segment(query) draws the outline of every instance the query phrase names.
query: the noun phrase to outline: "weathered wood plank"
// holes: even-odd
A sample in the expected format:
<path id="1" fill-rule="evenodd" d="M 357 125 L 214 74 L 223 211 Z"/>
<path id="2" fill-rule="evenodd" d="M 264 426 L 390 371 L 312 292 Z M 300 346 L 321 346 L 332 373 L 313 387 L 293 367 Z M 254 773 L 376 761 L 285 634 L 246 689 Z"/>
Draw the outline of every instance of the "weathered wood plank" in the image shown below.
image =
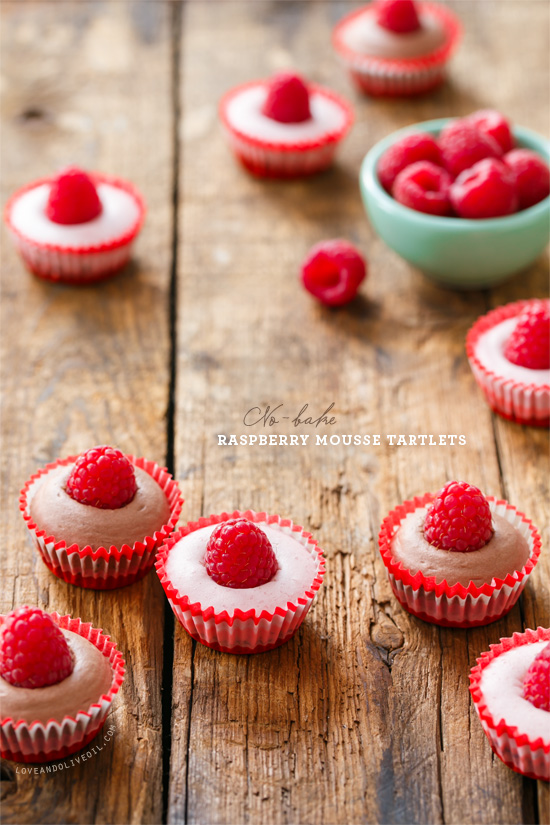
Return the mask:
<path id="1" fill-rule="evenodd" d="M 184 479 L 189 518 L 238 506 L 281 512 L 311 529 L 326 549 L 328 573 L 317 602 L 297 637 L 278 651 L 247 659 L 212 653 L 176 629 L 172 761 L 169 812 L 170 822 L 501 822 L 529 820 L 533 812 L 533 788 L 494 759 L 469 701 L 467 674 L 477 655 L 490 643 L 522 627 L 519 607 L 497 625 L 475 631 L 441 630 L 411 618 L 394 601 L 376 547 L 377 528 L 386 512 L 402 499 L 440 486 L 449 476 L 466 477 L 487 491 L 540 511 L 538 492 L 545 474 L 540 462 L 531 462 L 528 500 L 502 469 L 504 446 L 494 437 L 493 420 L 470 374 L 462 346 L 467 328 L 488 306 L 481 293 L 455 294 L 435 288 L 384 247 L 366 224 L 355 183 L 361 158 L 372 142 L 404 124 L 488 105 L 504 108 L 516 121 L 543 131 L 546 125 L 534 100 L 547 100 L 548 85 L 539 67 L 545 59 L 547 10 L 540 4 L 528 4 L 537 22 L 529 31 L 529 50 L 516 30 L 526 4 L 456 3 L 466 27 L 466 41 L 454 64 L 453 82 L 431 97 L 418 101 L 369 101 L 355 97 L 329 50 L 329 29 L 350 5 L 346 3 L 187 3 L 182 70 L 182 142 L 176 457 L 178 476 Z M 228 87 L 292 64 L 318 82 L 325 82 L 356 99 L 357 124 L 335 169 L 313 181 L 282 184 L 259 182 L 246 176 L 231 160 L 216 120 L 216 102 Z M 217 447 L 217 433 L 246 433 L 241 419 L 250 406 L 282 403 L 295 415 L 306 401 L 319 413 L 334 400 L 338 433 L 465 433 L 466 447 L 323 448 Z M 328 312 L 315 305 L 295 284 L 299 264 L 308 247 L 321 237 L 346 235 L 367 251 L 372 271 L 362 299 L 347 310 Z M 513 436 L 507 451 L 520 463 L 543 445 L 544 435 Z M 515 285 L 522 294 L 538 294 L 542 289 L 543 262 Z M 527 51 L 534 80 L 528 97 L 515 67 Z"/>
<path id="2" fill-rule="evenodd" d="M 171 248 L 171 187 L 170 8 L 162 3 L 101 4 L 86 2 L 2 3 L 2 41 L 3 119 L 2 202 L 19 186 L 70 162 L 129 178 L 144 192 L 150 213 L 130 269 L 109 284 L 81 289 L 45 284 L 25 273 L 5 235 L 2 253 L 3 394 L 2 487 L 3 494 L 2 531 L 4 590 L 1 608 L 28 603 L 82 617 L 109 632 L 123 651 L 127 664 L 127 677 L 108 722 L 116 727 L 115 739 L 89 761 L 50 776 L 26 776 L 15 773 L 15 763 L 5 765 L 14 781 L 8 784 L 2 808 L 4 822 L 72 822 L 141 823 L 162 821 L 162 793 L 150 790 L 162 787 L 161 704 L 164 596 L 155 575 L 127 589 L 102 594 L 71 587 L 49 573 L 30 546 L 17 506 L 17 493 L 28 476 L 46 461 L 106 442 L 164 463 L 167 447 L 164 417 L 168 401 L 169 361 L 168 298 Z"/>

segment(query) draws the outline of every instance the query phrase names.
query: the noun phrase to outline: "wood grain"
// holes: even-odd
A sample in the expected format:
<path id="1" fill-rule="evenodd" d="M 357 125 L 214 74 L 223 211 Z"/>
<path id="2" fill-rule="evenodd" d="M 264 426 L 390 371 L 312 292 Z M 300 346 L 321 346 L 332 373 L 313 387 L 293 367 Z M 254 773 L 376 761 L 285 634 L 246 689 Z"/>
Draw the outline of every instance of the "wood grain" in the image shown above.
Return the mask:
<path id="1" fill-rule="evenodd" d="M 107 10 L 95 3 L 2 4 L 2 73 L 4 87 L 2 177 L 3 202 L 18 187 L 70 162 L 130 179 L 141 189 L 149 205 L 149 215 L 130 268 L 113 282 L 94 287 L 74 288 L 42 283 L 24 271 L 10 243 L 2 244 L 3 401 L 2 482 L 3 610 L 26 602 L 84 618 L 105 629 L 119 645 L 127 662 L 126 679 L 107 722 L 117 728 L 111 743 L 89 761 L 50 776 L 18 775 L 12 762 L 2 807 L 3 821 L 18 823 L 93 822 L 126 823 L 160 822 L 162 815 L 162 794 L 150 790 L 162 786 L 161 705 L 164 597 L 154 574 L 131 588 L 102 594 L 71 587 L 50 574 L 31 547 L 17 506 L 18 492 L 28 476 L 47 461 L 82 450 L 97 443 L 111 443 L 164 464 L 167 450 L 165 415 L 168 402 L 169 362 L 168 296 L 171 249 L 171 188 L 172 172 L 169 8 L 161 4 L 111 4 Z"/>
<path id="2" fill-rule="evenodd" d="M 493 421 L 466 363 L 463 344 L 467 328 L 488 307 L 524 295 L 544 294 L 546 260 L 495 294 L 446 292 L 432 285 L 389 251 L 367 226 L 355 184 L 363 152 L 378 138 L 411 122 L 496 104 L 525 126 L 546 129 L 540 109 L 528 102 L 511 54 L 499 62 L 498 43 L 519 56 L 526 44 L 521 33 L 513 43 L 521 10 L 514 4 L 458 3 L 468 41 L 454 63 L 453 82 L 428 99 L 411 102 L 357 99 L 327 49 L 330 27 L 350 4 L 217 3 L 217 33 L 212 28 L 211 6 L 187 4 L 181 70 L 183 119 L 180 212 L 177 409 L 183 411 L 176 432 L 176 467 L 183 478 L 191 517 L 241 506 L 283 513 L 312 530 L 328 554 L 326 584 L 299 635 L 280 650 L 250 659 L 223 656 L 193 644 L 178 627 L 174 669 L 172 763 L 169 812 L 170 822 L 509 822 L 536 817 L 534 787 L 493 758 L 469 699 L 467 675 L 477 655 L 500 637 L 522 628 L 521 606 L 490 628 L 468 631 L 442 630 L 413 619 L 394 602 L 375 544 L 381 517 L 401 499 L 438 487 L 449 477 L 466 477 L 494 495 L 506 494 L 540 521 L 546 486 L 545 463 L 534 455 L 547 444 L 547 435 Z M 293 183 L 261 182 L 246 176 L 231 159 L 216 120 L 216 101 L 228 87 L 290 65 L 354 98 L 358 121 L 334 170 L 313 180 Z M 286 412 L 297 412 L 306 401 L 320 413 L 334 400 L 339 433 L 465 433 L 467 447 L 321 448 L 217 447 L 217 433 L 246 433 L 241 419 L 249 407 L 284 403 Z M 347 310 L 332 312 L 316 306 L 295 284 L 300 262 L 309 246 L 321 237 L 348 236 L 368 253 L 371 274 L 362 300 Z M 529 45 L 530 68 L 545 64 L 547 9 L 530 4 L 541 37 Z M 529 484 L 514 483 L 512 462 L 528 465 Z M 523 602 L 542 593 L 535 577 Z M 537 620 L 548 623 L 548 613 L 537 598 Z"/>

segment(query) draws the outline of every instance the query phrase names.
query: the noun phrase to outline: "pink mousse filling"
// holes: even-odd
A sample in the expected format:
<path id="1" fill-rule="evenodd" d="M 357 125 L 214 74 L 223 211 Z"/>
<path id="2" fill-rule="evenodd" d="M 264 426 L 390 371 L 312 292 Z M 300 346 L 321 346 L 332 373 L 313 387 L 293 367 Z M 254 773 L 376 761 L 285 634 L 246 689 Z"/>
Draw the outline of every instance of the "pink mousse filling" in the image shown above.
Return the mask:
<path id="1" fill-rule="evenodd" d="M 30 505 L 30 515 L 38 528 L 45 531 L 46 537 L 53 536 L 56 541 L 64 540 L 67 546 L 75 544 L 82 548 L 89 545 L 94 550 L 100 547 L 120 547 L 125 544 L 131 546 L 136 542 L 142 542 L 146 536 L 152 536 L 170 520 L 170 509 L 167 498 L 158 483 L 147 472 L 135 466 L 137 491 L 131 502 L 121 508 L 112 510 L 98 508 L 75 501 L 66 491 L 66 482 L 74 465 L 58 466 L 39 479 L 29 491 Z"/>
<path id="2" fill-rule="evenodd" d="M 485 702 L 496 724 L 503 719 L 508 726 L 517 727 L 519 733 L 524 733 L 533 741 L 541 737 L 546 745 L 550 741 L 550 713 L 542 708 L 538 708 L 529 701 L 523 698 L 523 681 L 531 663 L 549 642 L 543 641 L 518 646 L 500 654 L 483 669 L 480 682 L 480 688 Z"/>
<path id="3" fill-rule="evenodd" d="M 529 557 L 530 551 L 527 541 L 517 528 L 501 516 L 493 513 L 494 534 L 491 540 L 481 549 L 469 552 L 462 552 L 439 549 L 428 543 L 424 536 L 423 530 L 427 509 L 419 508 L 402 521 L 393 539 L 392 546 L 392 556 L 414 575 L 420 570 L 425 577 L 435 576 L 437 583 L 445 581 L 451 586 L 457 583 L 467 586 L 471 581 L 477 586 L 492 582 L 493 578 L 505 579 L 507 575 L 521 570 Z"/>
<path id="4" fill-rule="evenodd" d="M 15 722 L 22 720 L 28 724 L 37 721 L 45 724 L 50 720 L 60 721 L 66 716 L 76 717 L 79 711 L 87 711 L 92 704 L 99 702 L 102 695 L 109 692 L 114 677 L 108 660 L 90 641 L 71 631 L 62 630 L 73 655 L 74 665 L 73 672 L 64 680 L 56 684 L 34 689 L 16 687 L 0 676 L 0 703 L 2 719 L 10 718 Z"/>
<path id="5" fill-rule="evenodd" d="M 413 59 L 428 55 L 434 52 L 444 44 L 447 38 L 445 31 L 438 19 L 428 13 L 420 11 L 419 18 L 421 26 L 418 30 L 406 33 L 399 33 L 393 32 L 379 25 L 376 19 L 374 11 L 368 10 L 363 14 L 356 16 L 345 28 L 342 33 L 342 38 L 347 47 L 360 54 L 373 57 L 391 59 Z"/>
<path id="6" fill-rule="evenodd" d="M 171 550 L 165 565 L 166 575 L 181 596 L 187 596 L 190 604 L 199 603 L 203 610 L 212 606 L 217 613 L 227 611 L 230 615 L 237 609 L 244 611 L 254 609 L 258 615 L 263 609 L 271 613 L 279 606 L 286 610 L 288 601 L 297 604 L 297 599 L 304 596 L 305 592 L 311 588 L 319 567 L 318 556 L 314 545 L 308 545 L 307 540 L 296 533 L 290 535 L 276 525 L 259 523 L 259 527 L 265 532 L 273 548 L 278 564 L 278 569 L 271 581 L 255 588 L 241 589 L 227 587 L 217 584 L 207 573 L 204 561 L 207 542 L 216 525 L 211 525 L 197 530 L 183 537 Z"/>

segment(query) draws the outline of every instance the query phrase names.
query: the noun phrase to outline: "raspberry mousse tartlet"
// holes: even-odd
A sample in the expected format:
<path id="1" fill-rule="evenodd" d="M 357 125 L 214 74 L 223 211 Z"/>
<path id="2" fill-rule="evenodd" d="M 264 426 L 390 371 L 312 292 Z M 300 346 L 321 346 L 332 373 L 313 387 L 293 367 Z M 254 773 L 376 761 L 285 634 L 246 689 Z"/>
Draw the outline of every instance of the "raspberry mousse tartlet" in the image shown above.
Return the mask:
<path id="1" fill-rule="evenodd" d="M 325 570 L 322 551 L 310 534 L 286 519 L 261 513 L 236 511 L 231 514 L 213 515 L 188 524 L 171 537 L 159 551 L 156 568 L 163 587 L 178 621 L 194 639 L 211 648 L 224 652 L 249 654 L 263 652 L 282 645 L 294 635 L 304 619 L 322 582 Z"/>
<path id="2" fill-rule="evenodd" d="M 113 275 L 126 265 L 131 255 L 132 245 L 140 230 L 144 219 L 145 209 L 142 197 L 130 183 L 100 174 L 89 174 L 72 166 L 54 177 L 38 180 L 24 187 L 12 196 L 5 208 L 5 220 L 18 250 L 27 268 L 36 275 L 44 279 L 74 284 L 85 284 L 104 279 Z"/>
<path id="3" fill-rule="evenodd" d="M 446 64 L 457 46 L 460 39 L 462 29 L 459 21 L 447 8 L 439 4 L 409 0 L 377 0 L 351 13 L 338 23 L 333 32 L 333 46 L 357 86 L 365 93 L 378 96 L 407 96 L 426 92 L 436 87 L 444 80 Z"/>
<path id="4" fill-rule="evenodd" d="M 484 496 L 479 489 L 464 482 L 450 481 L 436 495 L 429 493 L 405 502 L 390 513 L 383 521 L 379 536 L 379 547 L 395 597 L 407 611 L 421 619 L 444 626 L 469 627 L 488 624 L 500 618 L 510 610 L 517 600 L 540 555 L 541 540 L 537 530 L 528 518 L 507 502 Z"/>
<path id="5" fill-rule="evenodd" d="M 501 639 L 499 644 L 491 646 L 490 651 L 483 653 L 470 673 L 470 690 L 474 704 L 484 730 L 488 737 L 493 751 L 508 767 L 533 779 L 550 781 L 550 629 L 539 628 L 535 631 L 528 629 L 523 633 L 516 633 L 511 637 Z"/>
<path id="6" fill-rule="evenodd" d="M 469 362 L 475 377 L 493 411 L 505 418 L 523 424 L 548 427 L 550 420 L 550 300 L 531 299 L 512 303 L 498 308 L 479 318 L 469 331 L 466 340 L 466 350 Z"/>
<path id="7" fill-rule="evenodd" d="M 125 669 L 124 660 L 108 636 L 77 618 L 46 613 L 36 607 L 23 606 L 0 618 L 0 659 L 1 757 L 21 762 L 44 762 L 62 758 L 82 748 L 95 737 L 103 725 L 113 700 L 123 681 Z"/>
<path id="8" fill-rule="evenodd" d="M 130 584 L 146 575 L 153 565 L 156 549 L 174 531 L 183 503 L 179 487 L 167 470 L 146 459 L 124 454 L 119 450 L 108 446 L 97 446 L 78 456 L 71 456 L 49 464 L 32 476 L 21 491 L 20 509 L 33 539 L 45 563 L 52 572 L 69 583 L 95 589 L 112 589 Z"/>
<path id="9" fill-rule="evenodd" d="M 308 175 L 324 170 L 332 163 L 338 145 L 349 131 L 353 121 L 353 111 L 349 103 L 329 89 L 307 83 L 297 74 L 286 72 L 269 79 L 251 82 L 230 90 L 220 101 L 220 117 L 231 147 L 239 161 L 251 172 L 259 177 L 290 178 Z"/>

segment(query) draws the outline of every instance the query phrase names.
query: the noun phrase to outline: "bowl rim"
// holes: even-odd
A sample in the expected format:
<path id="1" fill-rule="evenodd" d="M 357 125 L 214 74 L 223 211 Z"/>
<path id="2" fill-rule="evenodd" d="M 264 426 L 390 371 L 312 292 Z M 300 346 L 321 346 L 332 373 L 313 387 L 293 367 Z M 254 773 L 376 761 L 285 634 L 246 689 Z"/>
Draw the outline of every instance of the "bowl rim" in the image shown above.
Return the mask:
<path id="1" fill-rule="evenodd" d="M 550 204 L 550 195 L 535 205 L 510 215 L 484 219 L 470 219 L 447 216 L 434 216 L 414 210 L 401 204 L 388 194 L 381 184 L 376 173 L 377 164 L 383 152 L 398 140 L 408 134 L 423 131 L 432 134 L 439 134 L 442 128 L 450 122 L 459 119 L 459 116 L 434 119 L 411 124 L 389 134 L 372 146 L 363 158 L 360 169 L 359 178 L 361 188 L 373 194 L 386 210 L 401 218 L 419 226 L 427 227 L 431 225 L 436 228 L 443 229 L 456 233 L 467 231 L 487 232 L 493 230 L 504 230 L 526 226 L 545 212 Z M 544 156 L 547 162 L 550 161 L 550 142 L 543 136 L 525 127 L 513 126 L 512 131 L 521 149 L 523 140 L 538 147 L 534 151 Z"/>

